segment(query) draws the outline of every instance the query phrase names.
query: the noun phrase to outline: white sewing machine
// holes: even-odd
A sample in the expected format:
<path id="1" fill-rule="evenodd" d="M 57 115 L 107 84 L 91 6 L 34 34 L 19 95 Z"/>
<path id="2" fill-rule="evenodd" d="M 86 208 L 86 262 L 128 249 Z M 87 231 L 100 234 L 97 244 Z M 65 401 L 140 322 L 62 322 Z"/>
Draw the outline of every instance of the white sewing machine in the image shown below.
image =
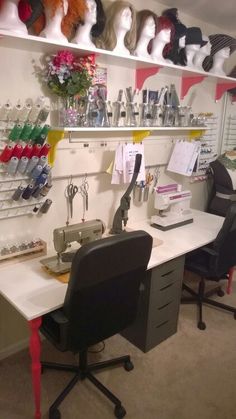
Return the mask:
<path id="1" fill-rule="evenodd" d="M 159 214 L 151 217 L 151 225 L 157 228 L 165 231 L 174 228 L 193 222 L 192 212 L 190 208 L 190 202 L 192 195 L 189 190 L 182 191 L 181 185 L 175 184 L 170 184 L 157 187 L 155 193 L 155 198 L 154 207 L 159 210 Z"/>

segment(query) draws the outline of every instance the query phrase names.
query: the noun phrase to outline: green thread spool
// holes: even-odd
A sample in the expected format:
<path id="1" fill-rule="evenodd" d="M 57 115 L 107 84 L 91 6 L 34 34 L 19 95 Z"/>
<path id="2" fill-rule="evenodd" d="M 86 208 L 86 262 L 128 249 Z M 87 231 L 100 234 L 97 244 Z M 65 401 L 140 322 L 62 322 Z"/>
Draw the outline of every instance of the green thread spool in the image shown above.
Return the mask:
<path id="1" fill-rule="evenodd" d="M 8 138 L 13 141 L 15 141 L 19 140 L 24 127 L 23 124 L 19 123 L 17 123 L 17 125 L 16 123 L 10 133 Z"/>
<path id="2" fill-rule="evenodd" d="M 36 139 L 36 137 L 37 139 L 40 135 L 43 128 L 44 127 L 40 124 L 36 124 L 33 129 L 31 133 L 30 138 L 34 143 Z"/>
<path id="3" fill-rule="evenodd" d="M 44 135 L 47 136 L 50 129 L 50 125 L 46 124 L 45 123 L 44 128 L 43 126 L 41 133 L 40 131 L 40 135 Z"/>
<path id="4" fill-rule="evenodd" d="M 37 137 L 34 141 L 33 140 L 34 144 L 38 144 L 43 145 L 46 139 L 46 135 L 41 135 L 40 133 L 39 137 Z"/>
<path id="5" fill-rule="evenodd" d="M 25 123 L 22 131 L 20 137 L 21 140 L 26 141 L 26 142 L 30 140 L 30 138 L 33 128 L 32 124 L 28 122 L 29 123 Z"/>

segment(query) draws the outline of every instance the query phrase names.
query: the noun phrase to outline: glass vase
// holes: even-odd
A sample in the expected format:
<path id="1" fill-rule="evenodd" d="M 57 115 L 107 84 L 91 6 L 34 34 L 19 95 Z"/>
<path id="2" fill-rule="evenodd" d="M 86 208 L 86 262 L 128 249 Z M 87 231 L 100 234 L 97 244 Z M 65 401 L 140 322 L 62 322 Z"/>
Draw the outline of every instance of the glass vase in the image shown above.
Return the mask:
<path id="1" fill-rule="evenodd" d="M 68 96 L 66 97 L 59 97 L 58 102 L 58 123 L 60 127 L 74 127 L 78 126 L 78 99 L 73 96 Z"/>

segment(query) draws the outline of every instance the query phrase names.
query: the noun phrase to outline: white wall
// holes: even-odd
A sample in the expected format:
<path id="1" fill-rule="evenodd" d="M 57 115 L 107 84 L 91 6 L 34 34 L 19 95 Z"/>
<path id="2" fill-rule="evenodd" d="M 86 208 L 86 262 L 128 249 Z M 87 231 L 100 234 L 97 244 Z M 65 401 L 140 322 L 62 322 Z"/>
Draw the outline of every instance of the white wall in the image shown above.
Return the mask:
<path id="1" fill-rule="evenodd" d="M 64 196 L 64 190 L 67 184 L 68 176 L 73 173 L 75 183 L 80 184 L 83 174 L 88 172 L 89 190 L 89 209 L 86 215 L 86 219 L 101 218 L 107 225 L 111 223 L 113 215 L 119 203 L 120 198 L 126 186 L 111 186 L 109 174 L 104 173 L 114 153 L 114 145 L 109 147 L 109 141 L 116 141 L 120 138 L 116 136 L 100 135 L 96 136 L 87 134 L 84 138 L 77 135 L 81 141 L 89 141 L 89 148 L 84 149 L 82 144 L 70 144 L 68 139 L 59 144 L 55 172 L 55 176 L 66 177 L 63 179 L 54 181 L 49 197 L 54 201 L 49 213 L 40 217 L 24 217 L 0 221 L 0 242 L 4 243 L 9 240 L 23 238 L 25 234 L 39 237 L 48 242 L 50 248 L 52 244 L 52 232 L 54 228 L 65 224 L 66 218 L 66 204 Z M 19 98 L 23 101 L 29 97 L 35 99 L 40 95 L 45 94 L 45 88 L 43 91 L 34 71 L 34 62 L 38 63 L 41 57 L 40 53 L 34 53 L 13 48 L 9 49 L 2 47 L 0 42 L 1 54 L 0 79 L 1 103 L 9 99 L 15 104 Z M 11 337 L 5 322 L 0 323 L 0 353 L 8 347 L 25 338 L 26 330 L 23 321 L 8 304 L 0 300 L 0 319 L 10 319 Z M 214 85 L 212 81 L 206 79 L 203 83 L 192 88 L 183 101 L 184 104 L 188 103 L 192 95 L 196 93 L 193 103 L 194 112 L 206 111 L 213 112 L 221 119 L 222 99 L 216 104 L 214 100 Z M 108 65 L 108 84 L 109 98 L 115 101 L 118 88 L 124 88 L 131 85 L 134 87 L 134 70 L 127 71 L 126 67 L 120 67 L 116 65 Z M 191 188 L 193 194 L 192 207 L 204 209 L 207 198 L 207 187 L 206 183 L 190 185 L 186 179 L 165 173 L 165 167 L 162 165 L 160 183 L 176 180 L 184 183 L 185 187 Z M 156 141 L 154 147 L 151 140 L 146 141 L 147 163 L 153 165 L 160 163 L 164 147 L 171 147 L 172 136 L 164 137 L 159 134 L 155 134 L 151 137 Z M 166 76 L 161 70 L 160 73 L 146 81 L 144 87 L 156 89 L 174 82 L 179 92 L 181 79 L 176 76 Z M 132 202 L 129 214 L 130 219 L 140 219 L 150 217 L 153 213 L 153 194 L 147 204 L 137 205 Z M 217 33 L 218 29 L 188 16 L 180 10 L 180 20 L 188 26 L 200 26 L 204 34 Z M 74 204 L 74 217 L 73 222 L 80 222 L 82 217 L 82 197 L 76 197 Z M 152 0 L 147 0 L 145 5 L 159 14 L 165 7 Z M 144 3 L 140 0 L 134 1 L 136 9 L 142 9 Z M 107 141 L 108 147 L 99 146 L 103 139 Z M 16 324 L 15 329 L 20 330 L 20 335 L 13 329 Z M 91 142 L 96 140 L 94 147 Z M 129 140 L 129 136 L 123 136 Z M 102 60 L 98 59 L 103 64 Z"/>

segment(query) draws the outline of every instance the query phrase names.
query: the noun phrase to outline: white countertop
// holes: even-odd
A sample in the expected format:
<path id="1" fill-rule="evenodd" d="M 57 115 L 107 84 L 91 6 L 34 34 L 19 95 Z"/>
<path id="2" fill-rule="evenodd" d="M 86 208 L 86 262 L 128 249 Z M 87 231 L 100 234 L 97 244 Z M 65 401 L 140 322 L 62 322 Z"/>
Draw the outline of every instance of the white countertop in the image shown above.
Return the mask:
<path id="1" fill-rule="evenodd" d="M 41 316 L 62 306 L 68 284 L 64 284 L 53 278 L 42 269 L 39 259 L 32 259 L 32 260 L 13 264 L 0 268 L 0 294 L 14 306 L 28 321 Z M 194 210 L 194 223 L 164 232 L 152 227 L 149 220 L 145 220 L 129 224 L 129 228 L 136 230 L 144 230 L 153 236 L 163 241 L 161 245 L 153 248 L 151 257 L 148 265 L 148 269 L 152 268 L 202 246 L 214 240 L 225 218 Z"/>

